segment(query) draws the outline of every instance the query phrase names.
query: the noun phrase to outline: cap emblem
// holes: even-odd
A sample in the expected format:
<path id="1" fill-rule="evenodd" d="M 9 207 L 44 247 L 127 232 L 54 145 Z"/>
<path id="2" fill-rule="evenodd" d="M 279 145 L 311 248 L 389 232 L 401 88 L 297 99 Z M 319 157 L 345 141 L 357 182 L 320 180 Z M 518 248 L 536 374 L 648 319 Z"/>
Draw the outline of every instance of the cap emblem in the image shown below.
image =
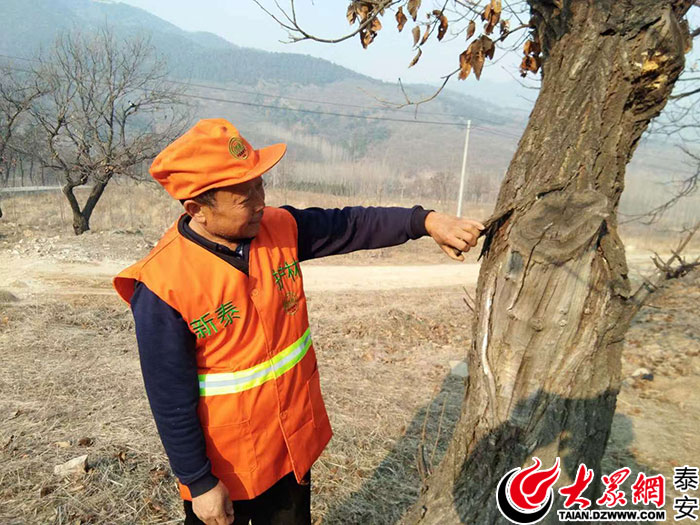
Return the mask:
<path id="1" fill-rule="evenodd" d="M 248 158 L 248 151 L 246 146 L 239 137 L 232 137 L 229 141 L 228 145 L 229 153 L 234 157 L 241 160 L 244 160 Z"/>

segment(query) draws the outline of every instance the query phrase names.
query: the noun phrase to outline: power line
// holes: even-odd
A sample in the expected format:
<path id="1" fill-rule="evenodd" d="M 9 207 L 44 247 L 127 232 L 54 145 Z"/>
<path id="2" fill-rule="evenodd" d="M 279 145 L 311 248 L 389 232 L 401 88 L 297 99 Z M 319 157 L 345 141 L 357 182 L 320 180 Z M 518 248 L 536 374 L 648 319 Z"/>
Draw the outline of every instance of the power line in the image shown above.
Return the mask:
<path id="1" fill-rule="evenodd" d="M 437 121 L 429 121 L 410 119 L 401 119 L 389 117 L 382 117 L 332 112 L 299 108 L 287 108 L 287 107 L 234 100 L 222 98 L 191 94 L 183 94 L 184 97 L 219 102 L 249 106 L 270 109 L 310 114 L 323 115 L 350 118 L 355 118 L 369 120 L 424 124 L 442 125 L 463 127 L 464 123 Z"/>
<path id="2" fill-rule="evenodd" d="M 316 100 L 302 97 L 298 97 L 253 91 L 199 83 L 180 81 L 172 79 L 167 79 L 167 81 L 173 84 L 228 92 L 239 93 L 270 98 L 276 98 L 284 100 L 290 100 L 335 106 L 363 109 L 375 109 L 381 111 L 403 111 L 405 108 L 393 107 L 369 107 L 365 105 Z M 429 112 L 428 116 L 443 116 L 455 118 L 471 118 L 471 116 L 441 112 Z M 12 56 L 10 55 L 0 54 L 0 57 L 31 62 L 40 62 L 39 60 Z"/>
<path id="3" fill-rule="evenodd" d="M 292 108 L 274 105 L 219 98 L 191 93 L 183 93 L 183 97 L 219 102 L 286 111 L 351 118 L 356 118 L 368 120 L 437 125 L 442 125 L 462 127 L 466 124 L 462 122 L 453 122 L 407 119 L 350 114 L 300 108 Z M 282 96 L 208 85 L 166 79 L 174 84 L 232 92 L 263 96 L 282 99 L 312 102 L 345 107 L 352 107 L 366 109 L 375 109 L 380 111 L 393 110 L 400 110 L 400 108 L 370 108 L 360 105 L 318 101 L 297 97 Z M 516 139 L 520 136 L 490 129 L 475 124 L 473 127 L 495 135 Z M 31 59 L 0 54 L 0 57 L 31 62 L 41 62 L 35 59 Z M 442 115 L 457 118 L 466 118 L 466 116 L 444 113 L 434 112 L 429 115 Z"/>

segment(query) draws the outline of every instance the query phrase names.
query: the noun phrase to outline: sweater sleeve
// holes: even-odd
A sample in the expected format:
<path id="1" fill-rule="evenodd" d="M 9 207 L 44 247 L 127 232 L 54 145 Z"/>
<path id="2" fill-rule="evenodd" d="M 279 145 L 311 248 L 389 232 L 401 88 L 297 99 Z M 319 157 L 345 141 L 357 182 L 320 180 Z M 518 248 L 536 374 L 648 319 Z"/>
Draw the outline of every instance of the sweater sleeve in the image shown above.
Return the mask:
<path id="1" fill-rule="evenodd" d="M 145 284 L 138 282 L 131 300 L 131 306 L 135 321 L 135 328 L 145 389 L 159 434 L 174 473 L 183 485 L 188 486 L 193 497 L 203 494 L 218 483 L 218 479 L 211 474 L 211 464 L 206 455 L 206 449 L 197 409 L 199 394 L 197 368 L 195 356 L 195 339 L 181 315 L 147 288 Z"/>
<path id="2" fill-rule="evenodd" d="M 366 249 L 374 249 L 399 245 L 410 239 L 416 239 L 428 234 L 425 228 L 425 218 L 431 210 L 426 210 L 419 206 L 411 208 L 389 207 L 348 207 L 341 209 L 325 209 L 317 208 L 297 209 L 290 206 L 281 207 L 290 212 L 296 220 L 298 232 L 298 252 L 300 261 Z"/>

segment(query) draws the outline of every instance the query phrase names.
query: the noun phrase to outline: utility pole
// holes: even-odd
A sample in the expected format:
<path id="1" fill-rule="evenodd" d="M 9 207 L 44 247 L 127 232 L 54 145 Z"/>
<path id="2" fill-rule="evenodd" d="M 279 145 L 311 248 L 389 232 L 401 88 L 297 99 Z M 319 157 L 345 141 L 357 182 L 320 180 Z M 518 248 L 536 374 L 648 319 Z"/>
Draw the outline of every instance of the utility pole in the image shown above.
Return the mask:
<path id="1" fill-rule="evenodd" d="M 462 165 L 461 176 L 458 199 L 457 213 L 457 217 L 461 217 L 463 195 L 465 182 L 467 157 L 469 138 L 470 132 L 471 120 L 468 120 L 467 125 L 463 155 L 463 161 Z"/>

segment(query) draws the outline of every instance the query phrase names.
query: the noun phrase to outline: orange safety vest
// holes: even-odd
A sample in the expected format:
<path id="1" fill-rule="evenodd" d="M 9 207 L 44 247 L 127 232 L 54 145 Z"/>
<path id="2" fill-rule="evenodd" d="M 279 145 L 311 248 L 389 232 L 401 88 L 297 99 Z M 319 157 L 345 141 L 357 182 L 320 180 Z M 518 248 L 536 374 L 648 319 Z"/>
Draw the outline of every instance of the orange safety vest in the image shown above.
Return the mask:
<path id="1" fill-rule="evenodd" d="M 136 281 L 141 281 L 161 299 L 181 314 L 195 335 L 200 394 L 198 410 L 213 474 L 226 485 L 233 500 L 253 499 L 293 470 L 299 483 L 331 439 L 332 432 L 321 394 L 316 360 L 309 330 L 306 302 L 297 254 L 297 227 L 294 218 L 285 210 L 267 207 L 264 212 L 260 230 L 250 247 L 248 276 L 206 249 L 181 235 L 174 224 L 147 257 L 121 272 L 114 280 L 114 287 L 125 301 L 130 302 Z M 192 499 L 187 487 L 179 484 L 182 499 Z"/>

